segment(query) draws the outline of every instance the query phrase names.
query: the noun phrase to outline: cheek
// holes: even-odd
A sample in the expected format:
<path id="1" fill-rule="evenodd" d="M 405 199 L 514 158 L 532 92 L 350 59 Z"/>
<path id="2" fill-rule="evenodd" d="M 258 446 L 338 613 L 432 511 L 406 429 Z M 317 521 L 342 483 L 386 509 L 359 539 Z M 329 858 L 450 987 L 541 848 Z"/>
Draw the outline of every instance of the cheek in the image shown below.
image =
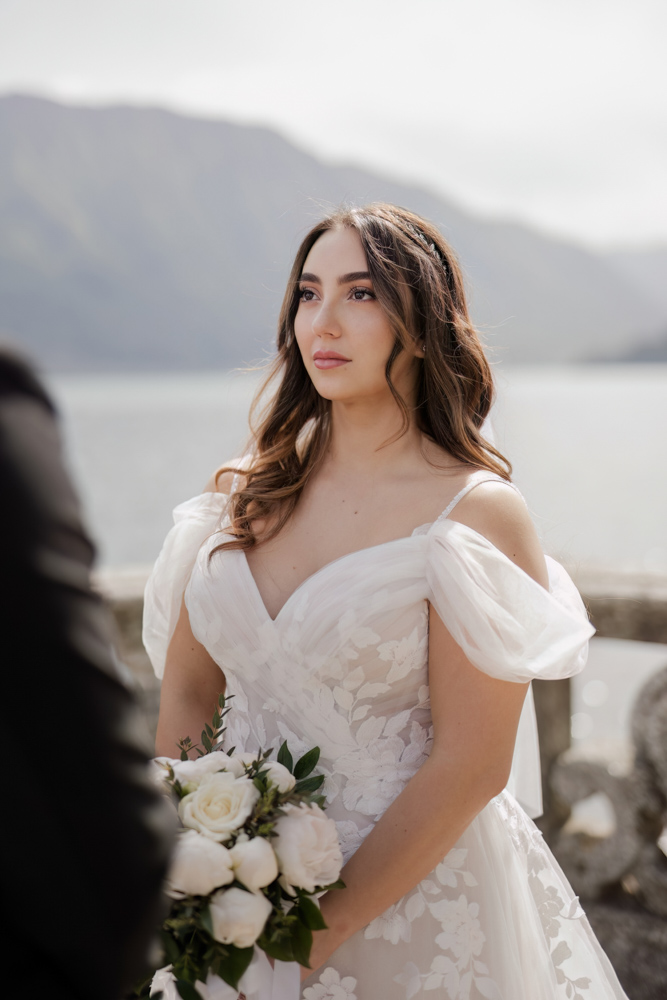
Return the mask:
<path id="1" fill-rule="evenodd" d="M 298 312 L 297 313 L 294 320 L 294 336 L 298 347 L 303 351 L 304 346 L 307 342 L 310 331 L 310 325 L 305 320 L 302 313 Z"/>
<path id="2" fill-rule="evenodd" d="M 372 355 L 384 367 L 394 347 L 396 339 L 392 329 L 387 324 L 375 322 L 369 325 L 360 338 L 368 355 Z"/>
<path id="3" fill-rule="evenodd" d="M 377 301 L 363 314 L 358 317 L 358 324 L 357 331 L 363 341 L 374 350 L 388 356 L 392 349 L 396 338 L 390 322 Z"/>

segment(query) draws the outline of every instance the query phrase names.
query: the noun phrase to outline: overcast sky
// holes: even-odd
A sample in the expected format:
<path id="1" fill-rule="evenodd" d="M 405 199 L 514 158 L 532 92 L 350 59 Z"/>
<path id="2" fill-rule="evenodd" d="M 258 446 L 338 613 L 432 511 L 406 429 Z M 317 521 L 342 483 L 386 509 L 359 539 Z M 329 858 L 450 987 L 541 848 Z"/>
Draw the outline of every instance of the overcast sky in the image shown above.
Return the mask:
<path id="1" fill-rule="evenodd" d="M 525 220 L 545 230 L 600 247 L 667 243 L 667 0 L 332 0 L 93 0 L 0 0 L 0 93 L 29 91 L 73 102 L 132 102 L 268 125 L 330 162 L 355 162 L 390 175 L 416 181 L 479 212 Z"/>

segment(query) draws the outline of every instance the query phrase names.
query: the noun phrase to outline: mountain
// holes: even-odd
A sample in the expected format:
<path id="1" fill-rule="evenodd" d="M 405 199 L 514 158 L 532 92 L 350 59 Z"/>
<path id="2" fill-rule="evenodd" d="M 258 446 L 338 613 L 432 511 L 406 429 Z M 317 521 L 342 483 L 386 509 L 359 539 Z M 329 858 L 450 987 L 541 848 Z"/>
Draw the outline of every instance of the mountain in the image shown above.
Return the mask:
<path id="1" fill-rule="evenodd" d="M 628 363 L 651 363 L 656 362 L 667 363 L 667 332 L 663 332 L 661 336 L 638 343 L 630 349 L 620 354 L 610 357 L 605 357 L 598 360 Z"/>
<path id="2" fill-rule="evenodd" d="M 667 304 L 658 301 L 615 261 L 516 224 L 483 220 L 423 190 L 352 167 L 332 167 L 307 154 L 269 129 L 187 117 L 158 109 L 72 107 L 37 98 L 16 95 L 0 98 L 0 335 L 14 337 L 46 367 L 56 370 L 112 370 L 226 367 L 262 356 L 272 344 L 285 278 L 300 237 L 325 210 L 344 201 L 358 203 L 382 199 L 404 205 L 434 220 L 457 250 L 470 284 L 473 316 L 498 358 L 519 362 L 566 361 L 629 350 L 634 343 L 657 336 L 667 320 Z"/>
<path id="3" fill-rule="evenodd" d="M 643 250 L 619 250 L 608 254 L 607 259 L 624 281 L 630 281 L 647 296 L 667 315 L 667 246 L 650 248 Z"/>
<path id="4" fill-rule="evenodd" d="M 639 291 L 667 316 L 667 247 L 655 247 L 642 250 L 617 250 L 607 254 L 607 260 L 623 280 L 632 282 Z M 667 362 L 667 320 L 664 320 L 658 334 L 644 338 L 638 338 L 628 347 L 619 351 L 605 352 L 598 356 L 593 356 L 593 360 L 605 362 L 640 363 Z"/>

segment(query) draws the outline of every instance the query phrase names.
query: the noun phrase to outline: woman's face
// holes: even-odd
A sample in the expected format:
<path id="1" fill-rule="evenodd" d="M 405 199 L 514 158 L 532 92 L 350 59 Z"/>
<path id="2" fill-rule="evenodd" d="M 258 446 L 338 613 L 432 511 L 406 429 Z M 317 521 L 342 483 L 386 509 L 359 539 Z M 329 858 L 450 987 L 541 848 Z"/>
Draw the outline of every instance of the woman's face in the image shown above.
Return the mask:
<path id="1" fill-rule="evenodd" d="M 388 319 L 374 294 L 364 250 L 359 236 L 355 229 L 344 228 L 326 231 L 312 247 L 305 261 L 299 285 L 300 300 L 294 323 L 295 336 L 306 368 L 318 393 L 326 399 L 345 402 L 391 395 L 385 376 L 385 367 L 394 346 L 395 336 Z M 418 349 L 415 344 L 414 352 L 402 350 L 392 368 L 392 381 L 400 393 L 409 400 L 415 381 Z"/>

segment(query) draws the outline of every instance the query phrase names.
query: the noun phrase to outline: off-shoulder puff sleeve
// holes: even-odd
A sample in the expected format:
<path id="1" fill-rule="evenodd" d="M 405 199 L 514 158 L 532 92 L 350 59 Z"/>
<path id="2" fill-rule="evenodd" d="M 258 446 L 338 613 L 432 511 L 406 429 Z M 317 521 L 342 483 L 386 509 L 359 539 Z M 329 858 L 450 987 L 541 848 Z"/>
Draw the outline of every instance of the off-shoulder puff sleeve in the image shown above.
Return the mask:
<path id="1" fill-rule="evenodd" d="M 163 677 L 167 649 L 178 619 L 183 595 L 198 552 L 206 538 L 220 527 L 228 499 L 227 494 L 217 493 L 203 493 L 183 503 L 173 510 L 174 525 L 167 535 L 146 586 L 144 598 L 143 631 L 143 642 L 157 676 Z"/>
<path id="2" fill-rule="evenodd" d="M 459 522 L 444 520 L 433 527 L 429 546 L 427 571 L 432 603 L 453 637 L 474 665 L 491 676 L 508 681 L 525 682 L 535 678 L 556 679 L 576 674 L 586 665 L 588 640 L 594 631 L 576 587 L 563 567 L 553 559 L 546 557 L 549 576 L 549 591 L 542 587 L 483 536 Z"/>
<path id="3" fill-rule="evenodd" d="M 445 519 L 435 524 L 430 533 L 427 555 L 427 581 L 432 605 L 469 660 L 481 671 L 498 679 L 519 683 L 538 679 L 556 679 L 568 677 L 582 670 L 587 660 L 588 641 L 594 632 L 577 589 L 560 563 L 548 557 L 549 589 L 544 589 L 483 536 L 461 523 Z M 525 702 L 518 731 L 509 789 L 533 818 L 541 813 L 541 792 L 539 750 L 533 700 L 531 691 Z"/>

